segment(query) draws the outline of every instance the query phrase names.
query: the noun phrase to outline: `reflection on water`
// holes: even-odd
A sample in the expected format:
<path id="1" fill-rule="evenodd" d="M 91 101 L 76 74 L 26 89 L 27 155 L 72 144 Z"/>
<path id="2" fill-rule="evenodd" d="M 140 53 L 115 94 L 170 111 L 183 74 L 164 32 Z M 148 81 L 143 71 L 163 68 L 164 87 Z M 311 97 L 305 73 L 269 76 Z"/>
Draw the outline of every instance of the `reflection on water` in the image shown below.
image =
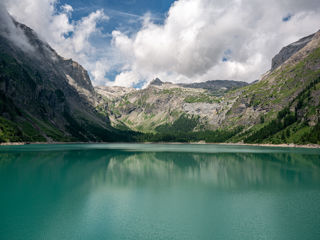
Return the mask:
<path id="1" fill-rule="evenodd" d="M 89 184 L 148 185 L 160 185 L 186 183 L 206 184 L 208 186 L 227 189 L 238 188 L 250 188 L 258 186 L 269 187 L 305 184 L 319 181 L 320 175 L 319 169 L 320 165 L 320 155 L 310 155 L 294 153 L 218 153 L 150 152 L 130 152 L 118 150 L 90 150 L 86 151 L 34 152 L 6 153 L 0 153 L 1 178 L 9 178 L 20 184 L 26 184 L 33 181 L 57 184 L 58 180 L 64 183 L 63 188 L 72 188 L 76 185 Z"/>
<path id="2" fill-rule="evenodd" d="M 230 153 L 208 154 L 178 153 L 132 153 L 127 155 L 123 154 L 111 157 L 109 163 L 106 176 L 107 182 L 117 183 L 125 185 L 130 184 L 152 184 L 156 185 L 184 183 L 190 183 L 205 184 L 208 186 L 227 189 L 232 188 L 249 188 L 257 186 L 264 187 L 302 184 L 319 180 L 319 165 L 313 164 L 310 158 L 314 158 L 315 162 L 320 158 L 317 156 L 308 156 L 289 154 L 252 154 Z"/>
<path id="3" fill-rule="evenodd" d="M 240 239 L 300 239 L 312 238 L 319 232 L 316 227 L 320 222 L 320 211 L 317 203 L 320 199 L 320 154 L 316 151 L 297 150 L 247 151 L 241 149 L 222 151 L 201 152 L 190 151 L 189 145 L 174 146 L 174 150 L 166 152 L 149 150 L 145 151 L 132 145 L 119 148 L 101 147 L 90 148 L 59 145 L 51 152 L 47 146 L 1 149 L 0 154 L 0 187 L 2 194 L 0 202 L 0 239 L 121 239 L 125 237 L 131 239 L 213 239 Z M 296 214 L 309 218 L 300 221 L 291 219 Z"/>

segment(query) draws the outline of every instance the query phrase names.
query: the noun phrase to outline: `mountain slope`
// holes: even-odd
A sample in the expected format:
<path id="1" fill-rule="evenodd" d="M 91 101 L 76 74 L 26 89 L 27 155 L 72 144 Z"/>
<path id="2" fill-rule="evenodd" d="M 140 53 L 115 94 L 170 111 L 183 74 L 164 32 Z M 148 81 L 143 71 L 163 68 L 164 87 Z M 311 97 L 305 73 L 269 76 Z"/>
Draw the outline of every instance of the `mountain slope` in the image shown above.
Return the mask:
<path id="1" fill-rule="evenodd" d="M 96 88 L 105 98 L 105 102 L 101 101 L 100 109 L 105 109 L 110 118 L 112 124 L 121 129 L 131 129 L 136 131 L 149 132 L 156 132 L 159 126 L 172 123 L 187 114 L 191 118 L 195 117 L 198 123 L 193 127 L 196 129 L 215 129 L 225 115 L 217 113 L 225 112 L 229 109 L 228 102 L 224 101 L 224 97 L 235 86 L 234 82 L 222 81 L 215 84 L 216 88 L 212 83 L 202 83 L 203 85 L 210 86 L 210 90 L 198 87 L 185 87 L 180 85 L 164 82 L 158 79 L 154 79 L 147 88 L 140 90 L 129 90 L 126 92 L 122 90 L 123 94 L 110 98 L 110 93 L 114 88 L 105 87 L 105 92 L 101 92 L 101 88 Z M 239 83 L 240 86 L 244 85 Z"/>
<path id="2" fill-rule="evenodd" d="M 243 102 L 253 105 L 256 110 L 265 113 L 260 116 L 260 121 L 265 123 L 255 125 L 251 130 L 246 133 L 247 137 L 242 139 L 247 142 L 269 142 L 276 143 L 285 142 L 306 143 L 310 142 L 315 143 L 319 143 L 320 139 L 319 132 L 319 127 L 320 107 L 319 103 L 320 95 L 320 32 L 317 32 L 307 44 L 276 69 L 265 76 L 261 81 L 254 85 L 250 86 L 244 90 L 239 102 Z"/>
<path id="3" fill-rule="evenodd" d="M 319 142 L 318 130 L 319 126 L 319 108 L 320 46 L 320 32 L 314 34 L 284 48 L 275 58 L 279 58 L 278 65 L 268 73 L 259 81 L 244 87 L 226 90 L 217 94 L 206 87 L 208 83 L 199 84 L 193 88 L 186 84 L 179 85 L 163 82 L 157 79 L 145 89 L 128 92 L 112 99 L 108 99 L 105 110 L 109 113 L 111 122 L 116 127 L 123 129 L 129 129 L 166 136 L 165 140 L 178 138 L 184 140 L 230 141 L 237 142 L 242 141 L 255 143 L 262 142 L 280 143 L 285 142 L 305 143 L 312 142 Z M 223 135 L 223 138 L 213 138 L 218 135 Z M 151 139 L 164 140 L 160 137 L 153 139 L 151 135 Z"/>
<path id="4" fill-rule="evenodd" d="M 174 84 L 155 79 L 147 88 L 139 90 L 119 87 L 99 87 L 93 88 L 87 72 L 76 62 L 62 58 L 46 43 L 39 38 L 36 33 L 26 26 L 16 22 L 8 15 L 0 14 L 0 142 L 28 141 L 32 142 L 69 141 L 191 141 L 222 142 L 273 143 L 320 143 L 320 31 L 286 47 L 273 59 L 272 68 L 262 79 L 249 85 L 243 82 L 227 81 L 208 81 L 203 83 L 183 84 Z"/>
<path id="5" fill-rule="evenodd" d="M 246 86 L 248 85 L 248 83 L 239 81 L 225 80 L 211 80 L 209 81 L 197 83 L 185 84 L 179 84 L 180 86 L 188 88 L 199 88 L 208 90 L 216 95 L 223 94 L 223 92 L 234 89 Z"/>
<path id="6" fill-rule="evenodd" d="M 76 62 L 62 58 L 46 43 L 41 40 L 33 30 L 1 14 L 0 21 L 0 141 L 107 141 L 117 140 L 126 137 L 111 127 L 106 116 L 98 113 L 95 108 L 97 97 L 86 70 Z M 19 32 L 19 36 L 13 35 Z"/>
<path id="7" fill-rule="evenodd" d="M 303 48 L 311 41 L 315 34 L 312 34 L 299 40 L 281 49 L 281 50 L 272 60 L 272 65 L 271 70 L 274 70 L 281 65 L 293 55 L 301 49 Z"/>

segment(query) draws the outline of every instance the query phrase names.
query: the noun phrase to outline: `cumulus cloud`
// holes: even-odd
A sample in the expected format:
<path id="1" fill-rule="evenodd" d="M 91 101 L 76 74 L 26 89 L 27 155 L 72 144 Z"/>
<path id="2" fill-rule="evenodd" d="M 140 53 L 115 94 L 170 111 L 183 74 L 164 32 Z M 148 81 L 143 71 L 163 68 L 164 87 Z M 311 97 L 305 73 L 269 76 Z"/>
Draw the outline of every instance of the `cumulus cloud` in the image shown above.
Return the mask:
<path id="1" fill-rule="evenodd" d="M 142 28 L 134 36 L 130 37 L 118 31 L 113 32 L 113 45 L 123 56 L 123 63 L 125 73 L 120 73 L 116 78 L 115 84 L 131 86 L 137 82 L 136 76 L 140 76 L 140 81 L 148 81 L 157 76 L 166 81 L 177 82 L 187 82 L 204 81 L 212 79 L 229 79 L 240 80 L 249 82 L 257 79 L 270 68 L 271 58 L 284 46 L 318 30 L 320 26 L 320 5 L 318 0 L 272 0 L 268 1 L 238 0 L 223 1 L 219 0 L 178 0 L 171 7 L 163 25 L 153 23 L 146 15 Z"/>
<path id="2" fill-rule="evenodd" d="M 85 67 L 90 72 L 95 84 L 104 84 L 106 80 L 105 75 L 109 69 L 109 62 L 106 57 L 106 53 L 107 49 L 97 49 L 89 39 L 93 36 L 101 35 L 101 31 L 97 26 L 98 23 L 102 21 L 106 21 L 110 18 L 104 14 L 103 10 L 97 10 L 84 17 L 78 21 L 72 21 L 71 18 L 73 9 L 72 6 L 67 4 L 58 9 L 57 4 L 58 0 L 26 0 L 22 1 L 18 0 L 4 0 L 5 5 L 11 15 L 18 21 L 27 25 L 37 32 L 39 36 L 49 43 L 58 53 L 64 57 L 73 59 L 77 61 Z"/>
<path id="3" fill-rule="evenodd" d="M 23 50 L 27 52 L 31 52 L 35 50 L 29 42 L 23 31 L 15 24 L 12 18 L 8 13 L 6 10 L 4 5 L 0 1 L 0 34 L 5 37 L 12 41 L 14 44 Z"/>
<path id="4" fill-rule="evenodd" d="M 268 0 L 178 0 L 173 3 L 169 10 L 163 23 L 156 22 L 150 14 L 146 14 L 141 20 L 141 27 L 134 32 L 129 34 L 123 30 L 115 29 L 111 34 L 112 40 L 99 47 L 91 41 L 92 37 L 104 39 L 101 29 L 97 27 L 99 22 L 109 20 L 102 10 L 97 10 L 77 21 L 72 20 L 73 7 L 69 4 L 58 8 L 57 0 L 3 0 L 10 14 L 19 21 L 31 27 L 51 45 L 62 56 L 76 60 L 88 70 L 95 85 L 103 85 L 140 86 L 158 77 L 164 81 L 179 82 L 197 82 L 218 79 L 240 80 L 249 82 L 257 79 L 270 68 L 272 58 L 282 47 L 318 30 L 320 26 L 320 5 L 319 0 Z M 105 75 L 116 75 L 114 79 L 107 79 Z"/>

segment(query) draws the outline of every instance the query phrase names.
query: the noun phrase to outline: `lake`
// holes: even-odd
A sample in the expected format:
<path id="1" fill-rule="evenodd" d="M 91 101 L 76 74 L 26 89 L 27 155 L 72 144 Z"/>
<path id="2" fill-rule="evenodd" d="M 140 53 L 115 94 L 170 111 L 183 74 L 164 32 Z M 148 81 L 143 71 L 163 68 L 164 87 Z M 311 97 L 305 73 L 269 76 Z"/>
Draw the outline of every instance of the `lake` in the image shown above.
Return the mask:
<path id="1" fill-rule="evenodd" d="M 4 146 L 0 147 L 0 240 L 77 239 L 189 239 L 254 240 L 261 239 L 316 240 L 320 239 L 320 149 L 315 149 L 236 146 L 219 145 L 157 144 L 72 144 L 68 145 L 42 145 Z"/>

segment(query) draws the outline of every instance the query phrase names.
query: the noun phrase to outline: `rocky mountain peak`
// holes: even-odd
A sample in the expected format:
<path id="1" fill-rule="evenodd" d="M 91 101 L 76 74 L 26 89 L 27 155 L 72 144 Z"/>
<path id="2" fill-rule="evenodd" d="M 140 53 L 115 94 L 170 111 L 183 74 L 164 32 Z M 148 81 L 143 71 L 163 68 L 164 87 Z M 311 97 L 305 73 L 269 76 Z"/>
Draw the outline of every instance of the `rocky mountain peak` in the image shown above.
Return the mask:
<path id="1" fill-rule="evenodd" d="M 272 64 L 271 71 L 275 70 L 275 69 L 281 65 L 286 61 L 292 56 L 307 45 L 313 38 L 315 35 L 316 34 L 312 34 L 299 40 L 281 49 L 281 50 L 272 60 Z"/>
<path id="2" fill-rule="evenodd" d="M 153 85 L 156 86 L 161 86 L 165 83 L 163 82 L 158 78 L 156 78 L 150 82 L 149 86 Z"/>

